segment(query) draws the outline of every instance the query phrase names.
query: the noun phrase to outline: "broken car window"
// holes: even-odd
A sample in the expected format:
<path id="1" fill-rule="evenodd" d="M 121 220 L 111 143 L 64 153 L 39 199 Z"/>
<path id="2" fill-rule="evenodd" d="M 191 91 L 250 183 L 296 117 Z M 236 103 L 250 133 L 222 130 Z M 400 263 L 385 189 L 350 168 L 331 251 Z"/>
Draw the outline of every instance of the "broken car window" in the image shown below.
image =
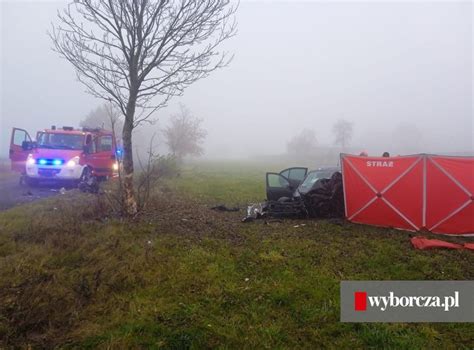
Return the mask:
<path id="1" fill-rule="evenodd" d="M 289 174 L 288 178 L 291 179 L 301 181 L 305 178 L 307 169 L 302 168 L 293 168 L 289 170 Z"/>
<path id="2" fill-rule="evenodd" d="M 311 190 L 315 183 L 320 179 L 327 179 L 331 177 L 332 175 L 336 170 L 316 170 L 318 171 L 313 171 L 309 172 L 307 176 L 301 185 L 299 186 L 298 191 L 301 193 L 305 193 Z"/>
<path id="3" fill-rule="evenodd" d="M 282 188 L 289 187 L 290 184 L 289 183 L 285 178 L 278 174 L 268 174 L 268 186 L 271 187 Z"/>

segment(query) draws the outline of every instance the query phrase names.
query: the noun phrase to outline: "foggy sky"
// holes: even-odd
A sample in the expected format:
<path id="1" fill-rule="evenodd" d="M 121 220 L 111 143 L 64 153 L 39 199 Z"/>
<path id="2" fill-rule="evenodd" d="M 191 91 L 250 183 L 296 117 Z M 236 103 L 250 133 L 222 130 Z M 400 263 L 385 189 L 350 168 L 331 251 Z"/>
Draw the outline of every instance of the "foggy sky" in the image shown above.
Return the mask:
<path id="1" fill-rule="evenodd" d="M 229 67 L 216 72 L 187 89 L 183 97 L 173 99 L 167 108 L 156 113 L 157 128 L 166 124 L 168 116 L 178 110 L 178 102 L 184 103 L 197 116 L 203 118 L 208 135 L 205 147 L 208 156 L 238 156 L 284 153 L 287 140 L 305 128 L 315 129 L 320 145 L 333 144 L 332 125 L 341 117 L 354 123 L 353 146 L 375 152 L 381 149 L 398 152 L 401 139 L 408 143 L 416 137 L 415 145 L 418 152 L 448 152 L 474 150 L 473 100 L 472 89 L 473 7 L 470 2 L 274 2 L 241 2 L 237 15 L 238 34 L 224 45 L 225 49 L 234 53 L 235 58 Z M 46 33 L 55 17 L 57 9 L 65 6 L 65 2 L 16 2 L 1 2 L 0 145 L 0 158 L 7 157 L 10 129 L 14 126 L 26 128 L 32 134 L 51 125 L 78 125 L 80 120 L 92 109 L 102 102 L 85 93 L 85 88 L 77 81 L 72 66 L 50 49 L 52 45 Z M 421 131 L 420 138 L 410 133 L 414 128 Z"/>

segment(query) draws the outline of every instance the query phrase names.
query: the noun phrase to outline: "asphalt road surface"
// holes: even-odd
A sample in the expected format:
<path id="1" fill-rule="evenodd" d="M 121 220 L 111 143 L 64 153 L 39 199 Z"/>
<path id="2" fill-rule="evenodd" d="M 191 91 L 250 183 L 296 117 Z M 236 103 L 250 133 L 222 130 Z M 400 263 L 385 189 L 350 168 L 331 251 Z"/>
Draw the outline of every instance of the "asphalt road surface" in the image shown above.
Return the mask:
<path id="1" fill-rule="evenodd" d="M 50 183 L 42 183 L 35 187 L 31 187 L 24 185 L 20 185 L 19 179 L 20 175 L 8 172 L 0 172 L 0 210 L 4 210 L 15 206 L 31 202 L 37 200 L 53 196 L 61 193 L 62 185 Z"/>

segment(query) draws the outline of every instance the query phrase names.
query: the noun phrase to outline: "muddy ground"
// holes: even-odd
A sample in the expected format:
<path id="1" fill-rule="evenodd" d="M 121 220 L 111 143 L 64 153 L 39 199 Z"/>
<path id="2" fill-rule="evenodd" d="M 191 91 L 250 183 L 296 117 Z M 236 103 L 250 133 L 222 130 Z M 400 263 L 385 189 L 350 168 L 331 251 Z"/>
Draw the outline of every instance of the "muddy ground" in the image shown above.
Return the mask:
<path id="1" fill-rule="evenodd" d="M 0 210 L 4 210 L 12 207 L 44 198 L 54 196 L 61 193 L 61 188 L 66 185 L 66 189 L 71 188 L 67 184 L 45 183 L 40 183 L 38 186 L 32 187 L 20 184 L 20 178 L 19 174 L 13 173 L 4 168 L 0 170 Z"/>

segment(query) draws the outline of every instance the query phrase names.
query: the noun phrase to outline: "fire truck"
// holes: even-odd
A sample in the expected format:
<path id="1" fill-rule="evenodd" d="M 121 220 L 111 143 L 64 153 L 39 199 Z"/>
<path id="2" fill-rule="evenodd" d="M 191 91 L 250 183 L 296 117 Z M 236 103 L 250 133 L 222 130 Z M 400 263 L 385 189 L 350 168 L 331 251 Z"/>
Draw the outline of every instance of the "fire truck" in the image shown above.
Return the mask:
<path id="1" fill-rule="evenodd" d="M 26 130 L 18 128 L 13 128 L 11 136 L 9 155 L 12 170 L 21 173 L 22 179 L 26 184 L 34 185 L 43 180 L 47 180 L 76 182 L 87 181 L 91 179 L 103 180 L 115 176 L 118 170 L 116 143 L 112 132 L 107 130 L 86 128 L 76 129 L 66 126 L 59 129 L 52 125 L 51 129 L 46 129 L 37 132 L 35 142 Z"/>

